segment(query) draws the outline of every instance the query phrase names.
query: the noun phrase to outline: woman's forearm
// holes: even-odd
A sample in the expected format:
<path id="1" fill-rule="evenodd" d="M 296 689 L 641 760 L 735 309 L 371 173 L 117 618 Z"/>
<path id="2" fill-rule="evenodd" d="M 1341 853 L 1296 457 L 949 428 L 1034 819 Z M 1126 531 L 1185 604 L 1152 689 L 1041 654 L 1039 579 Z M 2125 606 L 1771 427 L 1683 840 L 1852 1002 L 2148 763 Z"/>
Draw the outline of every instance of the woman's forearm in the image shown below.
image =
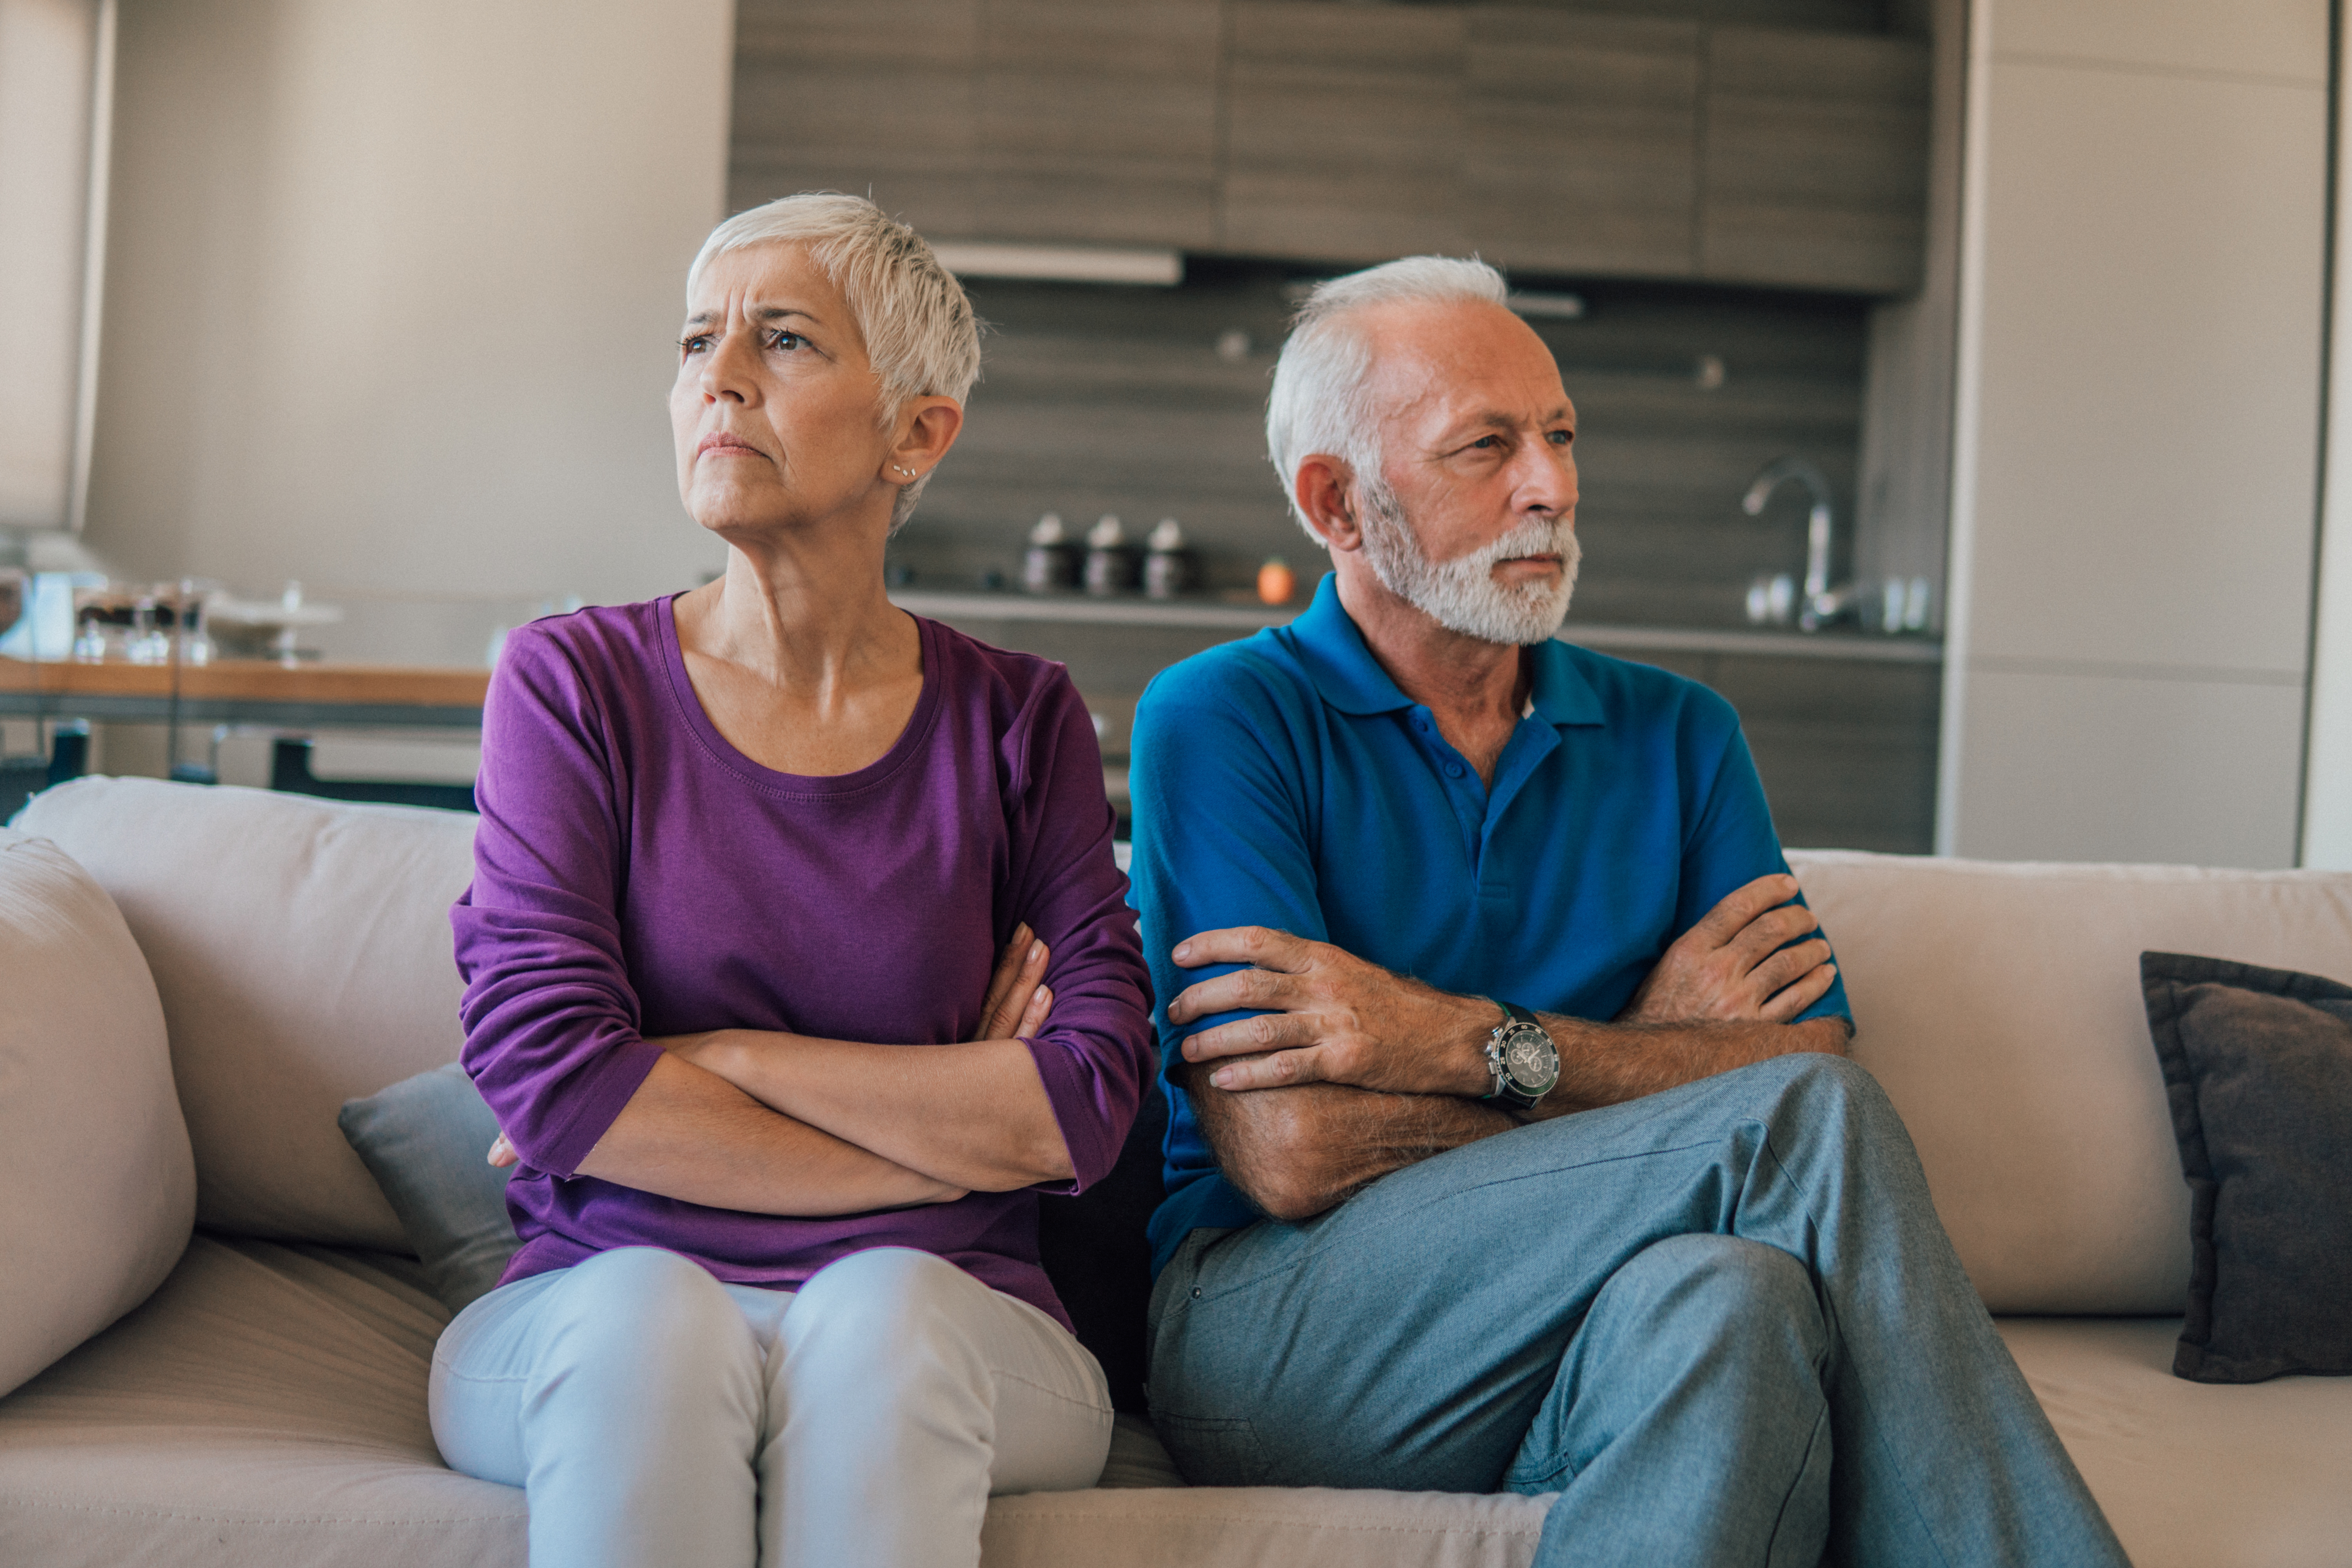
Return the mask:
<path id="1" fill-rule="evenodd" d="M 761 1105 L 741 1089 L 674 1054 L 665 1054 L 578 1168 L 579 1173 L 683 1201 L 746 1212 L 800 1217 L 818 1217 L 950 1201 L 963 1195 L 963 1190 Z"/>
<path id="2" fill-rule="evenodd" d="M 1004 1191 L 1071 1177 L 1069 1153 L 1028 1046 L 1015 1038 L 921 1047 L 861 1044 L 752 1030 L 723 1030 L 659 1041 L 673 1054 L 711 1072 L 777 1112 L 936 1180 L 967 1190 Z"/>

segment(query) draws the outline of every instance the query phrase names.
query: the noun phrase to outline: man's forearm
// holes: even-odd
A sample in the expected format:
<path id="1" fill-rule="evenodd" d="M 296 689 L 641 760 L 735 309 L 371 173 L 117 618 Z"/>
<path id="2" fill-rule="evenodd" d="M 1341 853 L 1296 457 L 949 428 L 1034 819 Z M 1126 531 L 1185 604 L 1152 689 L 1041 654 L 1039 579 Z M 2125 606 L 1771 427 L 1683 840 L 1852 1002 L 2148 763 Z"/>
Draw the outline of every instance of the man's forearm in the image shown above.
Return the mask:
<path id="1" fill-rule="evenodd" d="M 1173 1067 L 1224 1174 L 1268 1215 L 1294 1222 L 1325 1211 L 1382 1175 L 1517 1125 L 1499 1109 L 1449 1096 L 1390 1093 L 1328 1084 L 1236 1092 L 1213 1088 L 1200 1064 L 1178 1063 Z"/>
<path id="2" fill-rule="evenodd" d="M 1635 1099 L 1782 1055 L 1803 1051 L 1842 1053 L 1851 1030 L 1842 1017 L 1797 1024 L 1601 1025 L 1553 1014 L 1538 1015 L 1560 1051 L 1560 1081 L 1533 1110 L 1518 1114 L 1465 1097 L 1381 1092 L 1330 1083 L 1231 1092 L 1209 1085 L 1207 1064 L 1178 1063 L 1175 1068 L 1223 1173 L 1273 1217 L 1296 1221 L 1325 1211 L 1383 1175 L 1520 1124 Z"/>
<path id="3" fill-rule="evenodd" d="M 1559 1082 L 1527 1117 L 1540 1120 L 1633 1100 L 1780 1056 L 1802 1052 L 1843 1053 L 1852 1030 L 1843 1017 L 1823 1017 L 1793 1024 L 1750 1022 L 1653 1025 L 1598 1024 L 1559 1015 L 1537 1015 L 1560 1054 Z"/>

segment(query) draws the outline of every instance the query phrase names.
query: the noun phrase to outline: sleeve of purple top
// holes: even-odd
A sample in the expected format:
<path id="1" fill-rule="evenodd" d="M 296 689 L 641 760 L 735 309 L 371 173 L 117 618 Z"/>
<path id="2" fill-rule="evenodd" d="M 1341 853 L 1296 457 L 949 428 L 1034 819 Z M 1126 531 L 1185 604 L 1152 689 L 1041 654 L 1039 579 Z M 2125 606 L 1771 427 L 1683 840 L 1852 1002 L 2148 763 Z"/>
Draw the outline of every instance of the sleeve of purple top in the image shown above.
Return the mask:
<path id="1" fill-rule="evenodd" d="M 640 1035 L 640 1008 L 624 963 L 617 915 L 623 847 L 615 805 L 618 766 L 614 734 L 586 679 L 554 638 L 524 627 L 510 636 L 490 683 L 485 704 L 474 880 L 452 910 L 457 961 L 463 980 L 464 1064 L 524 1163 L 534 1169 L 569 1178 L 638 1089 L 662 1052 Z"/>
<path id="2" fill-rule="evenodd" d="M 1013 734 L 1019 743 L 1009 825 L 1013 847 L 1007 923 L 1024 920 L 1050 950 L 1045 982 L 1054 994 L 1048 1025 L 1028 1044 L 1069 1153 L 1075 1180 L 1039 1185 L 1041 1191 L 1080 1192 L 1111 1170 L 1135 1116 L 1143 1087 L 1157 1070 L 1150 1024 L 1150 991 L 1134 913 L 1125 902 L 1126 879 L 1117 868 L 1112 848 L 1113 821 L 1104 793 L 1101 757 L 1090 718 L 1066 674 L 1043 687 Z"/>

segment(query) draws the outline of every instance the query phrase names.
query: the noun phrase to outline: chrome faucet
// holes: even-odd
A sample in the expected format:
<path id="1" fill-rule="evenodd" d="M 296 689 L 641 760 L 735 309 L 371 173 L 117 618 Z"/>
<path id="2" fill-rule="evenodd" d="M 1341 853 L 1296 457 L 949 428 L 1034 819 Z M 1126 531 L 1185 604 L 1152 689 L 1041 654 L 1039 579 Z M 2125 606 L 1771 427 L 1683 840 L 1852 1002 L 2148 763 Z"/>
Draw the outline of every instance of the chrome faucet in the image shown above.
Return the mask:
<path id="1" fill-rule="evenodd" d="M 1792 479 L 1804 485 L 1812 497 L 1808 523 L 1806 569 L 1800 603 L 1799 626 L 1809 633 L 1838 618 L 1853 607 L 1854 596 L 1852 584 L 1832 586 L 1829 581 L 1832 531 L 1832 496 L 1829 482 L 1818 468 L 1803 459 L 1790 455 L 1775 460 L 1756 476 L 1743 500 L 1742 508 L 1750 516 L 1760 516 L 1772 492 L 1783 482 Z"/>

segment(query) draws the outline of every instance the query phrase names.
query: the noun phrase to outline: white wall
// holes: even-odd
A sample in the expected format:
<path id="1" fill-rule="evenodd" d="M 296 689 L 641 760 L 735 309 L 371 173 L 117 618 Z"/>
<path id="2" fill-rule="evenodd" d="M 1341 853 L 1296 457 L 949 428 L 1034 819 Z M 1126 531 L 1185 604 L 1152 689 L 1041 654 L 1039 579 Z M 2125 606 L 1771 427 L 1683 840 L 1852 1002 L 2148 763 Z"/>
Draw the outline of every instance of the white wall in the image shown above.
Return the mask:
<path id="1" fill-rule="evenodd" d="M 731 0 L 122 0 L 106 312 L 87 542 L 122 576 L 210 575 L 251 592 L 299 577 L 322 597 L 432 600 L 464 595 L 630 599 L 688 585 L 719 556 L 678 506 L 664 410 L 688 261 L 723 208 L 732 25 Z M 440 654 L 425 633 L 383 656 Z"/>
<path id="2" fill-rule="evenodd" d="M 2303 864 L 2327 868 L 2352 869 L 2352 114 L 2338 117 L 2334 298 L 2329 360 L 2328 416 L 2305 795 Z M 2347 30 L 2338 79 L 2352 80 L 2352 30 Z"/>
<path id="3" fill-rule="evenodd" d="M 78 417 L 81 405 L 86 267 L 96 100 L 101 97 L 104 9 L 99 0 L 0 0 L 0 527 L 56 530 L 70 526 L 78 474 Z"/>
<path id="4" fill-rule="evenodd" d="M 1969 856 L 2076 860 L 2139 859 L 2264 867 L 2295 860 L 2317 476 L 2328 80 L 2326 0 L 1978 0 L 1973 17 L 1939 848 Z"/>

